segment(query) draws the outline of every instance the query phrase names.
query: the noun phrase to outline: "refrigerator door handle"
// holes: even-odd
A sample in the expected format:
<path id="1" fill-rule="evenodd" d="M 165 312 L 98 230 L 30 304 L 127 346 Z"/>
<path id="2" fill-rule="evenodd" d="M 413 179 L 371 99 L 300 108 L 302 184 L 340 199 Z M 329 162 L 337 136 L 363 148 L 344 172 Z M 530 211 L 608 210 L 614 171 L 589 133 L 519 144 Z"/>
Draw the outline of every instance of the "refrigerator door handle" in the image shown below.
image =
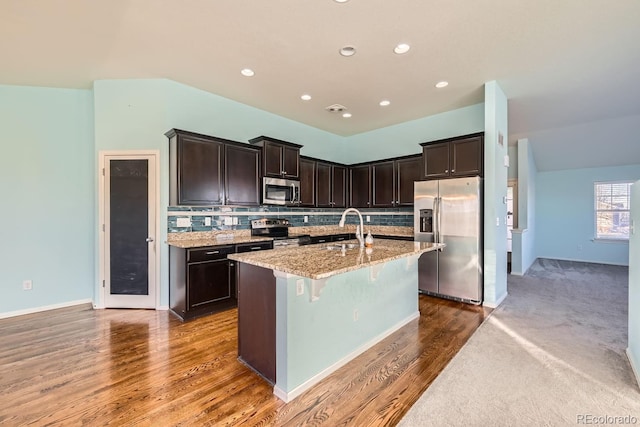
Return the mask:
<path id="1" fill-rule="evenodd" d="M 438 243 L 444 243 L 442 234 L 441 230 L 442 218 L 442 197 L 438 197 L 438 202 L 437 221 Z M 443 251 L 443 248 L 440 248 L 439 251 Z"/>

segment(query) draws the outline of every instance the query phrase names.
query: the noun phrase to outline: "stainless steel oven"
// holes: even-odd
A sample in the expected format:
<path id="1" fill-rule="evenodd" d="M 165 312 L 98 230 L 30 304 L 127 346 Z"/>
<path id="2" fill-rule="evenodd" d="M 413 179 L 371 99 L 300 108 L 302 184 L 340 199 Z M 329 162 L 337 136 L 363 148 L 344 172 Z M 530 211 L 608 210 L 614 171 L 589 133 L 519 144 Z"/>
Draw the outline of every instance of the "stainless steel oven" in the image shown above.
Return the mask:
<path id="1" fill-rule="evenodd" d="M 300 200 L 300 184 L 299 180 L 282 179 L 278 178 L 264 177 L 263 182 L 262 200 L 263 204 L 280 205 L 290 206 L 298 204 Z"/>
<path id="2" fill-rule="evenodd" d="M 273 218 L 271 219 L 264 218 L 251 221 L 251 236 L 272 237 L 273 239 L 273 249 L 282 249 L 310 244 L 310 235 L 290 235 L 288 232 L 290 225 L 289 219 L 279 218 Z"/>

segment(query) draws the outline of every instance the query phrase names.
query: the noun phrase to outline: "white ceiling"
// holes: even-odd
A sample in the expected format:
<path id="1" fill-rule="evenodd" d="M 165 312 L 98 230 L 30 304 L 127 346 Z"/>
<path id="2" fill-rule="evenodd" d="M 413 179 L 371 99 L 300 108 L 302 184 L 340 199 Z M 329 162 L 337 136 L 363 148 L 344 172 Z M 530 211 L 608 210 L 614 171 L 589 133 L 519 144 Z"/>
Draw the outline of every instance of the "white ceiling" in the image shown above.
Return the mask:
<path id="1" fill-rule="evenodd" d="M 330 0 L 200 0 L 180 1 L 158 0 L 0 0 L 0 84 L 77 88 L 90 88 L 94 80 L 125 78 L 169 78 L 340 135 L 347 136 L 482 102 L 485 81 L 497 80 L 509 99 L 509 140 L 601 120 L 640 114 L 640 0 L 449 0 L 351 0 L 343 4 Z M 353 115 L 349 120 L 323 110 L 334 102 L 346 106 Z M 354 45 L 358 53 L 348 59 L 337 54 L 340 46 Z M 406 55 L 395 55 L 392 50 L 399 41 L 412 45 Z M 246 66 L 256 71 L 254 78 L 243 77 L 239 71 Z M 451 84 L 443 89 L 435 89 L 434 84 L 445 79 Z M 306 103 L 299 99 L 304 92 L 314 97 Z M 377 103 L 388 98 L 392 105 L 382 108 Z"/>

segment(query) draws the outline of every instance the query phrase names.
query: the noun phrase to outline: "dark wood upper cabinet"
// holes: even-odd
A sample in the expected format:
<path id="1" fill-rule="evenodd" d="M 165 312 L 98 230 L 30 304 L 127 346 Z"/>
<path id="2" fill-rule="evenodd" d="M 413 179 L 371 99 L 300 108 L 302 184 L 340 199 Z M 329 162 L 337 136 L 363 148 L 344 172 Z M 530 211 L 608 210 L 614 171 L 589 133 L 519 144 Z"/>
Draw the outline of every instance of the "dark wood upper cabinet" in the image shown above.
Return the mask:
<path id="1" fill-rule="evenodd" d="M 332 182 L 331 187 L 332 195 L 333 207 L 341 208 L 345 208 L 347 205 L 347 167 L 336 165 L 332 165 Z"/>
<path id="2" fill-rule="evenodd" d="M 249 141 L 251 144 L 262 148 L 263 176 L 287 178 L 299 178 L 299 161 L 301 145 L 275 139 L 264 136 L 260 136 Z"/>
<path id="3" fill-rule="evenodd" d="M 395 160 L 396 188 L 396 201 L 395 206 L 412 206 L 414 203 L 414 182 L 421 180 L 422 167 L 423 161 L 421 155 L 409 157 Z"/>
<path id="4" fill-rule="evenodd" d="M 341 208 L 346 207 L 346 192 L 347 168 L 344 166 L 321 161 L 316 161 L 316 207 L 337 207 Z"/>
<path id="5" fill-rule="evenodd" d="M 428 179 L 432 179 L 447 178 L 483 175 L 483 152 L 484 138 L 483 133 L 477 133 L 438 141 L 428 142 L 420 144 L 423 148 L 424 167 L 423 178 Z"/>
<path id="6" fill-rule="evenodd" d="M 349 207 L 364 208 L 371 207 L 371 164 L 361 164 L 363 165 L 351 166 L 350 168 L 349 191 Z"/>
<path id="7" fill-rule="evenodd" d="M 395 197 L 396 190 L 395 173 L 394 175 L 395 163 L 392 159 L 388 161 L 376 162 L 371 165 L 371 196 L 371 207 L 394 207 L 396 202 Z"/>
<path id="8" fill-rule="evenodd" d="M 250 206 L 258 206 L 260 203 L 260 183 L 261 179 L 260 172 L 260 149 L 246 144 L 233 144 L 227 143 L 225 146 L 225 204 L 231 205 Z"/>
<path id="9" fill-rule="evenodd" d="M 315 192 L 316 184 L 316 161 L 312 159 L 301 157 L 300 160 L 300 206 L 304 206 L 311 207 L 315 206 L 316 196 Z"/>
<path id="10" fill-rule="evenodd" d="M 170 150 L 170 205 L 219 205 L 224 203 L 224 142 L 221 140 L 187 132 L 172 129 L 165 135 L 169 138 Z"/>

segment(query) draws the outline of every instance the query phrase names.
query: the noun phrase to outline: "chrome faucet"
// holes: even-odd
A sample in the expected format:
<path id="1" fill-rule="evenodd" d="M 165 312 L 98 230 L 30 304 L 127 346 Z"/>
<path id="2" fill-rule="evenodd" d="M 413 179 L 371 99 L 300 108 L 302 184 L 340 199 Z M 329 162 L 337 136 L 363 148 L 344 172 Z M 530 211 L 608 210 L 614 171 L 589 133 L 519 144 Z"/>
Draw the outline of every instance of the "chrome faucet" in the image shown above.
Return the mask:
<path id="1" fill-rule="evenodd" d="M 359 243 L 360 248 L 364 248 L 363 223 L 363 219 L 361 213 L 357 209 L 353 208 L 347 208 L 342 214 L 341 218 L 339 222 L 339 227 L 344 227 L 346 214 L 350 212 L 355 212 L 358 216 L 360 221 L 360 225 L 356 227 L 356 237 Z"/>

